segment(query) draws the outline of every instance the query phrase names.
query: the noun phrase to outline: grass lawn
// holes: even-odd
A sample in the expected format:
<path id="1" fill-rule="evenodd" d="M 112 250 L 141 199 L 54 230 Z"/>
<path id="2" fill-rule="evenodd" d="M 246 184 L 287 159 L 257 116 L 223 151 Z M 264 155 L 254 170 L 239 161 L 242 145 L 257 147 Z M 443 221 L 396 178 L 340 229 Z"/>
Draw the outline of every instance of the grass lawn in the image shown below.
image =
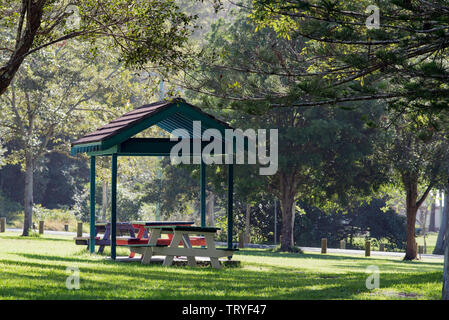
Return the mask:
<path id="1" fill-rule="evenodd" d="M 362 256 L 335 254 L 290 254 L 276 253 L 259 250 L 244 250 L 235 255 L 235 259 L 242 262 L 241 267 L 227 268 L 218 271 L 208 267 L 191 268 L 187 267 L 164 267 L 160 265 L 142 265 L 138 262 L 119 262 L 107 261 L 104 256 L 90 255 L 86 252 L 85 247 L 75 245 L 73 240 L 68 237 L 46 235 L 40 238 L 23 238 L 14 233 L 2 233 L 0 239 L 0 300 L 5 299 L 441 299 L 443 260 L 428 260 L 412 262 L 404 262 L 397 258 L 366 258 Z M 366 288 L 366 266 L 375 265 L 380 269 L 380 288 L 372 290 Z M 65 285 L 68 276 L 67 267 L 79 267 L 81 277 L 79 290 L 68 290 Z M 119 248 L 118 255 L 127 255 L 127 249 Z"/>

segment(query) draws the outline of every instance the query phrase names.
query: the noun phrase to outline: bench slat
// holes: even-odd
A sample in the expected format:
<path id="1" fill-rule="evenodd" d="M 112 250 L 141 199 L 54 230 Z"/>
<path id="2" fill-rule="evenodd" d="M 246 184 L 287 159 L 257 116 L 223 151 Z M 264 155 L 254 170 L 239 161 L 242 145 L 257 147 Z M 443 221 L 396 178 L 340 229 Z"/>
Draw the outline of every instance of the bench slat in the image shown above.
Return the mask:
<path id="1" fill-rule="evenodd" d="M 155 226 L 150 226 L 146 228 L 156 229 L 160 229 L 162 231 L 174 231 L 172 230 L 180 231 L 199 232 L 216 232 L 221 229 L 220 228 L 210 227 L 188 226 L 173 226 L 169 227 L 163 226 L 165 227 Z"/>
<path id="2" fill-rule="evenodd" d="M 75 237 L 72 239 L 77 240 L 90 240 L 90 237 L 88 236 L 84 237 Z M 99 237 L 95 237 L 96 240 L 101 238 Z"/>
<path id="3" fill-rule="evenodd" d="M 215 258 L 224 257 L 232 255 L 232 250 L 226 251 L 228 250 L 216 250 L 208 248 L 194 248 L 190 249 L 186 248 L 161 247 L 155 247 L 154 250 L 153 255 L 179 256 L 187 256 L 206 257 Z"/>
<path id="4" fill-rule="evenodd" d="M 157 226 L 155 227 L 162 226 L 183 225 L 191 225 L 195 223 L 192 221 L 132 221 L 131 223 L 135 225 L 148 226 Z"/>
<path id="5" fill-rule="evenodd" d="M 126 244 L 128 245 L 123 245 L 121 246 L 130 247 L 166 247 L 169 245 L 161 244 Z"/>

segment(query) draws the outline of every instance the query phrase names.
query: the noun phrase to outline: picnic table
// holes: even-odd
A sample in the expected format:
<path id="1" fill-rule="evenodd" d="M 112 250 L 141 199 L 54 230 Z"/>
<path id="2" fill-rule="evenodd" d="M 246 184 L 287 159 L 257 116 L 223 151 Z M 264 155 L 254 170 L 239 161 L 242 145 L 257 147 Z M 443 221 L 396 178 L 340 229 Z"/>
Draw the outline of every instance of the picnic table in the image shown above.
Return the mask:
<path id="1" fill-rule="evenodd" d="M 119 246 L 123 246 L 131 244 L 147 244 L 149 240 L 146 227 L 155 226 L 163 227 L 172 226 L 188 226 L 195 223 L 191 221 L 135 221 L 131 222 L 117 222 L 116 228 L 118 237 L 116 239 L 116 244 Z M 107 223 L 99 223 L 95 224 L 95 245 L 99 245 L 98 253 L 102 253 L 104 251 L 104 247 L 110 245 L 111 225 L 108 221 Z M 90 237 L 74 237 L 76 244 L 89 246 Z M 205 239 L 202 237 L 192 237 L 191 241 L 193 245 L 205 245 Z M 172 235 L 169 235 L 167 239 L 159 238 L 157 243 L 161 245 L 167 245 L 171 243 Z M 134 253 L 131 251 L 129 258 L 134 257 Z M 103 234 L 103 237 L 100 237 L 99 234 Z"/>
<path id="2" fill-rule="evenodd" d="M 149 240 L 147 227 L 159 227 L 182 226 L 186 226 L 193 225 L 195 222 L 187 221 L 175 221 L 171 222 L 163 221 L 132 221 L 132 225 L 138 232 L 136 239 L 131 239 L 126 243 L 122 243 L 119 245 L 140 244 L 148 244 Z M 198 236 L 200 237 L 191 237 L 191 241 L 192 245 L 201 246 L 206 244 L 204 237 Z M 171 243 L 173 235 L 168 233 L 168 238 L 161 238 L 157 239 L 157 245 L 168 245 Z M 129 257 L 132 258 L 136 255 L 131 251 Z"/>
<path id="3" fill-rule="evenodd" d="M 95 245 L 99 245 L 98 253 L 102 253 L 104 251 L 104 247 L 110 245 L 111 225 L 108 221 L 104 223 L 95 223 Z M 133 226 L 128 222 L 117 222 L 116 227 L 118 237 L 117 238 L 117 244 L 127 244 L 128 239 L 135 239 L 135 230 Z M 86 237 L 75 237 L 74 240 L 77 245 L 86 245 L 89 249 L 90 241 L 90 236 Z M 102 237 L 98 236 L 103 233 Z"/>
<path id="4" fill-rule="evenodd" d="M 214 239 L 216 232 L 221 228 L 209 227 L 181 226 L 177 225 L 169 226 L 154 226 L 149 225 L 145 226 L 150 234 L 148 243 L 144 244 L 131 244 L 127 245 L 131 252 L 142 254 L 142 264 L 150 264 L 151 258 L 156 255 L 166 256 L 163 262 L 164 267 L 172 265 L 175 256 L 187 256 L 187 261 L 189 266 L 196 266 L 196 257 L 209 257 L 211 262 L 211 266 L 217 269 L 221 267 L 218 258 L 223 257 L 231 257 L 236 249 L 224 248 L 216 248 Z M 193 248 L 191 240 L 191 235 L 200 235 L 204 236 L 205 242 L 205 246 L 201 248 Z M 170 245 L 157 243 L 162 234 L 167 234 L 172 235 Z M 181 245 L 184 247 L 179 247 Z"/>

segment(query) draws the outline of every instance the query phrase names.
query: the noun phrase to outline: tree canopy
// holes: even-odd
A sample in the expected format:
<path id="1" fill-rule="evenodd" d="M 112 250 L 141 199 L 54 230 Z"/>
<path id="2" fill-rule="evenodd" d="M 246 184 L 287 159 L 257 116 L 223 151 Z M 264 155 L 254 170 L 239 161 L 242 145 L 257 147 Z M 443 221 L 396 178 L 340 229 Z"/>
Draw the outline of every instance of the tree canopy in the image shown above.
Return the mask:
<path id="1" fill-rule="evenodd" d="M 77 0 L 68 2 L 61 0 L 1 0 L 0 5 L 0 30 L 5 36 L 0 37 L 0 96 L 5 92 L 25 58 L 31 54 L 51 45 L 75 38 L 85 42 L 90 45 L 93 52 L 97 49 L 96 40 L 106 38 L 110 40 L 107 50 L 119 49 L 121 53 L 120 60 L 128 65 L 141 66 L 150 62 L 153 66 L 162 66 L 171 70 L 176 70 L 187 65 L 185 46 L 194 27 L 193 22 L 196 16 L 184 14 L 179 8 L 175 0 L 152 0 L 140 1 L 118 0 L 113 1 L 105 0 Z"/>

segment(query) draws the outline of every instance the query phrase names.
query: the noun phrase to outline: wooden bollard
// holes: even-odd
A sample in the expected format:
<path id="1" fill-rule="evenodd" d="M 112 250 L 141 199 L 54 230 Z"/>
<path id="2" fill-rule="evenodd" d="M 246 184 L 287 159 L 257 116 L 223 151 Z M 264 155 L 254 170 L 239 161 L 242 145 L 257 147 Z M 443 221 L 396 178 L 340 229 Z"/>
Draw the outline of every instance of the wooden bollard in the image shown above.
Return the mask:
<path id="1" fill-rule="evenodd" d="M 345 240 L 341 240 L 340 243 L 340 249 L 346 249 L 346 244 Z"/>
<path id="2" fill-rule="evenodd" d="M 382 253 L 385 249 L 384 245 L 385 244 L 381 243 L 379 245 L 379 251 L 382 251 Z"/>
<path id="3" fill-rule="evenodd" d="M 244 248 L 245 239 L 245 235 L 244 232 L 240 232 L 239 235 L 238 244 L 239 248 Z"/>
<path id="4" fill-rule="evenodd" d="M 6 230 L 6 218 L 0 218 L 0 232 L 5 232 Z"/>
<path id="5" fill-rule="evenodd" d="M 321 241 L 321 252 L 322 254 L 326 254 L 327 252 L 327 238 L 322 238 Z"/>
<path id="6" fill-rule="evenodd" d="M 424 246 L 420 245 L 418 247 L 418 252 L 419 254 L 423 254 L 424 252 Z"/>
<path id="7" fill-rule="evenodd" d="M 68 232 L 66 231 L 68 231 L 69 226 L 70 225 L 66 224 L 64 226 L 64 231 Z"/>
<path id="8" fill-rule="evenodd" d="M 370 256 L 371 248 L 371 243 L 370 241 L 366 241 L 365 244 L 365 256 L 368 257 Z"/>
<path id="9" fill-rule="evenodd" d="M 39 234 L 43 234 L 44 232 L 44 221 L 39 221 Z"/>
<path id="10" fill-rule="evenodd" d="M 82 237 L 83 231 L 83 224 L 82 222 L 78 222 L 77 227 L 77 237 Z"/>

